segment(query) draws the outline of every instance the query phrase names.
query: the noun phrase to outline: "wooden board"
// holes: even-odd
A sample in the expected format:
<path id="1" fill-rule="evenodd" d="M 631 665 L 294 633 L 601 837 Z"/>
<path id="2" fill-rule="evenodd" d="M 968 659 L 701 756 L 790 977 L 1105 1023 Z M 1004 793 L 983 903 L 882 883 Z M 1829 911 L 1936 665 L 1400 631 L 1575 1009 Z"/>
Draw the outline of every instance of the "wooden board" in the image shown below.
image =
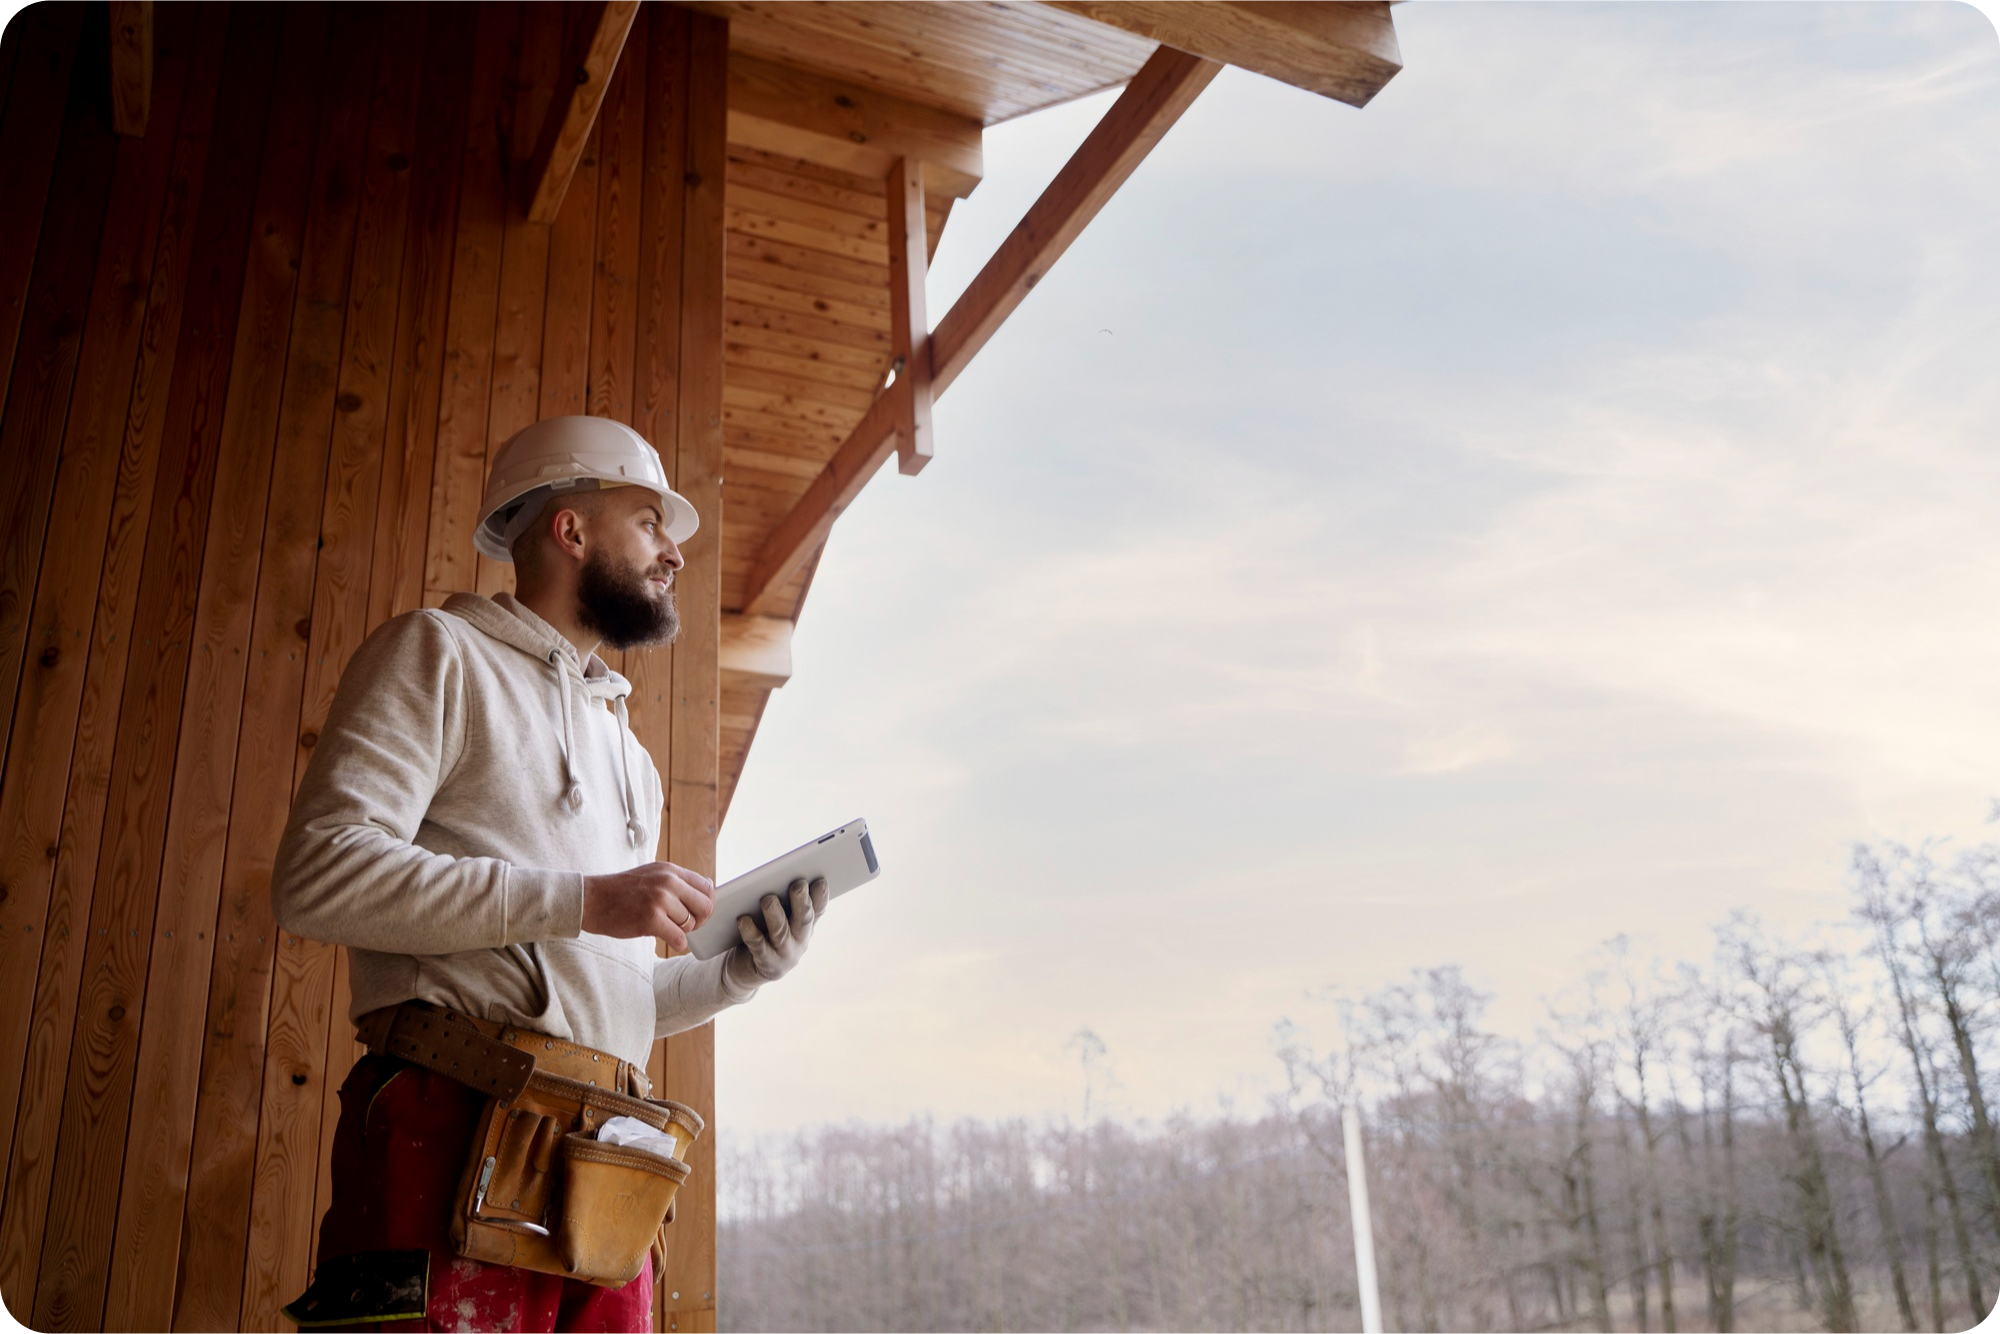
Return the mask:
<path id="1" fill-rule="evenodd" d="M 730 20 L 732 50 L 858 83 L 894 98 L 950 112 L 986 125 L 1124 82 L 1152 50 L 1153 42 L 1056 10 L 1022 4 L 958 4 L 943 0 L 913 0 L 892 4 L 839 4 L 810 0 L 698 0 L 694 7 Z"/>

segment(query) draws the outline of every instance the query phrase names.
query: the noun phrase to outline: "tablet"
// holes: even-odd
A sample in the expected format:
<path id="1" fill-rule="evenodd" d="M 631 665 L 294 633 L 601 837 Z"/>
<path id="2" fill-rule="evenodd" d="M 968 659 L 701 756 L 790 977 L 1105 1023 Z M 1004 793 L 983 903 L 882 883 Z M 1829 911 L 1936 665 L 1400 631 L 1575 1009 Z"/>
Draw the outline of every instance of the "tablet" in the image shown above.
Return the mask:
<path id="1" fill-rule="evenodd" d="M 795 879 L 826 879 L 828 901 L 877 877 L 879 867 L 865 820 L 856 819 L 718 887 L 712 917 L 688 937 L 692 955 L 705 961 L 742 942 L 736 919 L 745 914 L 756 915 L 763 896 L 774 893 L 785 903 L 789 886 Z"/>

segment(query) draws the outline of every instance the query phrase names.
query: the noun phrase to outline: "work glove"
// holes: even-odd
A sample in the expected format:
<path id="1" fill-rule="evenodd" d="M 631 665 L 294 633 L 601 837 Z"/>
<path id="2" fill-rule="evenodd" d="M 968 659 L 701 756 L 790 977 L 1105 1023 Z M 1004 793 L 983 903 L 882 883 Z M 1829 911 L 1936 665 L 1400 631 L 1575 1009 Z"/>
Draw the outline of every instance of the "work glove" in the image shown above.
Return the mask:
<path id="1" fill-rule="evenodd" d="M 726 958 L 725 971 L 731 983 L 744 991 L 780 978 L 797 966 L 809 943 L 818 916 L 825 908 L 828 884 L 823 878 L 813 880 L 809 887 L 805 879 L 794 880 L 788 890 L 789 912 L 777 894 L 765 895 L 759 904 L 760 913 L 738 916 L 737 925 L 742 942 Z"/>

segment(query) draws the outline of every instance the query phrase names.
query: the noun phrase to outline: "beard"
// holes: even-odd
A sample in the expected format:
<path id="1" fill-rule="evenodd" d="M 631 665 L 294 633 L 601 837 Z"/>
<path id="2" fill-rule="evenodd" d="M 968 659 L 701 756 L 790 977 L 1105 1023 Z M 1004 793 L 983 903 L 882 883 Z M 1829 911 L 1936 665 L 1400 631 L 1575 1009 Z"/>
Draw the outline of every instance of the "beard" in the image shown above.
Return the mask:
<path id="1" fill-rule="evenodd" d="M 578 588 L 579 620 L 584 627 L 598 634 L 605 645 L 619 651 L 672 642 L 681 627 L 671 588 L 656 594 L 646 571 L 620 567 L 600 548 L 585 557 Z"/>

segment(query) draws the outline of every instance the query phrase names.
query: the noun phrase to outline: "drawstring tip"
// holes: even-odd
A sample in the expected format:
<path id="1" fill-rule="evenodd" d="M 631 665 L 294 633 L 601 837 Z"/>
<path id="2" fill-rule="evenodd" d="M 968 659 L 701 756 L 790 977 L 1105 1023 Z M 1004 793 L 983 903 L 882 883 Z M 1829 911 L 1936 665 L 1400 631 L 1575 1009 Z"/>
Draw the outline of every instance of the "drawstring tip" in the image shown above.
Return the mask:
<path id="1" fill-rule="evenodd" d="M 633 845 L 638 846 L 643 844 L 646 834 L 645 827 L 636 818 L 627 821 L 628 834 Z"/>
<path id="2" fill-rule="evenodd" d="M 572 810 L 580 810 L 583 803 L 583 792 L 580 784 L 572 784 L 566 793 L 567 802 Z"/>

